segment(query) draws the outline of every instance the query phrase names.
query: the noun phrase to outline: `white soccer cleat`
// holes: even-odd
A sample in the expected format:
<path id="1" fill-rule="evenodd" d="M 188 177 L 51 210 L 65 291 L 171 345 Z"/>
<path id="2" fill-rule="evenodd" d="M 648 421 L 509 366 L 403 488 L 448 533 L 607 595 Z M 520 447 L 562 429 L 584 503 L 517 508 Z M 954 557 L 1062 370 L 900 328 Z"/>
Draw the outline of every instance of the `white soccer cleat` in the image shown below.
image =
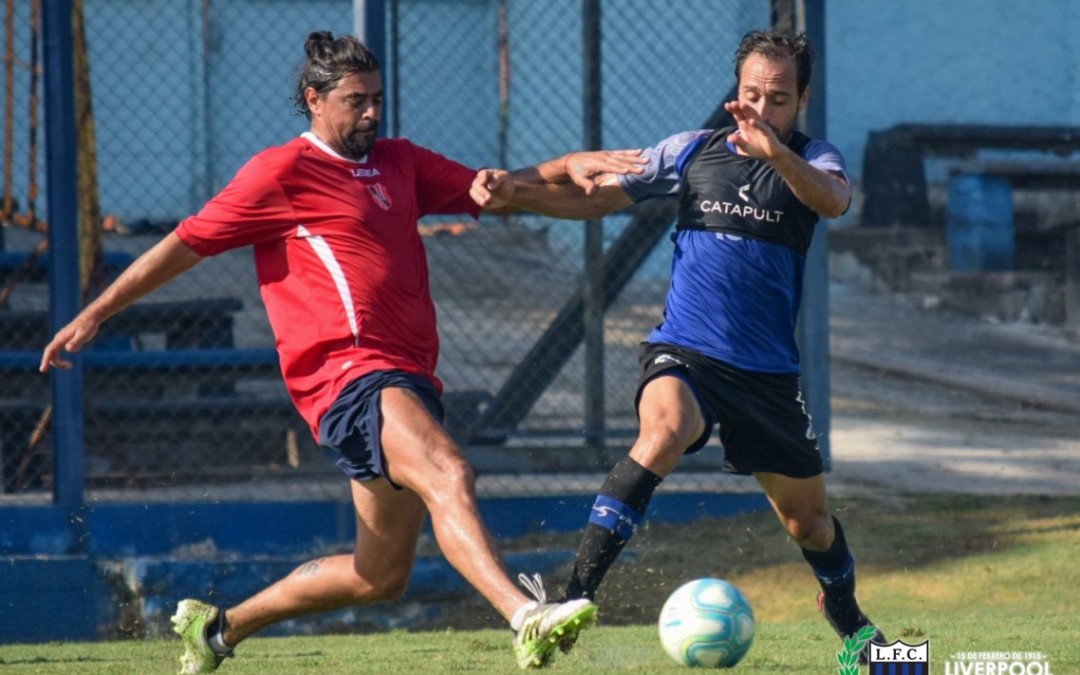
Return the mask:
<path id="1" fill-rule="evenodd" d="M 536 598 L 539 604 L 527 612 L 514 640 L 514 650 L 520 669 L 541 668 L 547 665 L 560 644 L 565 641 L 572 645 L 577 639 L 579 632 L 595 624 L 598 608 L 590 600 L 582 598 L 559 603 L 546 603 L 546 594 L 539 574 L 535 574 L 531 579 L 522 574 L 518 579 Z"/>

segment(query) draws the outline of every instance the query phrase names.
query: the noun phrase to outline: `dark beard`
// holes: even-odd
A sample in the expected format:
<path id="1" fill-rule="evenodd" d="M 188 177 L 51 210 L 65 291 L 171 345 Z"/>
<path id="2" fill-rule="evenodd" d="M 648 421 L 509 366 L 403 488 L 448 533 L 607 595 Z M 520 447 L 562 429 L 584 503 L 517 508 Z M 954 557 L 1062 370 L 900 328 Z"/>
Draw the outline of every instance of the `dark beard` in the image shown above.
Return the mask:
<path id="1" fill-rule="evenodd" d="M 371 122 L 373 123 L 360 125 L 349 134 L 342 139 L 341 153 L 344 157 L 356 161 L 363 159 L 370 151 L 375 141 L 378 131 L 378 122 Z"/>
<path id="2" fill-rule="evenodd" d="M 789 128 L 783 133 L 775 127 L 770 126 L 780 142 L 786 145 L 789 143 L 797 126 L 797 121 L 793 126 Z"/>

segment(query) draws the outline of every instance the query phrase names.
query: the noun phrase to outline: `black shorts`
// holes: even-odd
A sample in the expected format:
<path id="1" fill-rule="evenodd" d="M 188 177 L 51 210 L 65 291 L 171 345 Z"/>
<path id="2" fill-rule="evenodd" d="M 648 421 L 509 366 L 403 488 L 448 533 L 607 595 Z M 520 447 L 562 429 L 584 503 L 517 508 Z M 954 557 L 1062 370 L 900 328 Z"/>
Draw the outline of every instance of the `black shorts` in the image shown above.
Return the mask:
<path id="1" fill-rule="evenodd" d="M 336 465 L 353 480 L 365 481 L 383 477 L 396 489 L 401 489 L 391 478 L 381 444 L 381 390 L 387 387 L 406 388 L 417 394 L 430 413 L 441 423 L 445 414 L 434 385 L 425 378 L 400 371 L 377 371 L 363 376 L 347 385 L 320 420 L 319 431 L 320 445 L 337 453 Z"/>
<path id="2" fill-rule="evenodd" d="M 639 406 L 644 385 L 659 376 L 675 376 L 686 382 L 699 404 L 705 423 L 705 433 L 686 450 L 687 454 L 697 452 L 707 443 L 716 424 L 720 426 L 719 436 L 725 452 L 724 471 L 743 475 L 759 472 L 770 472 L 796 478 L 807 478 L 823 473 L 823 464 L 815 434 L 800 391 L 799 376 L 794 373 L 772 373 L 743 370 L 694 350 L 663 343 L 642 343 L 639 353 L 641 374 L 635 399 L 635 409 Z"/>

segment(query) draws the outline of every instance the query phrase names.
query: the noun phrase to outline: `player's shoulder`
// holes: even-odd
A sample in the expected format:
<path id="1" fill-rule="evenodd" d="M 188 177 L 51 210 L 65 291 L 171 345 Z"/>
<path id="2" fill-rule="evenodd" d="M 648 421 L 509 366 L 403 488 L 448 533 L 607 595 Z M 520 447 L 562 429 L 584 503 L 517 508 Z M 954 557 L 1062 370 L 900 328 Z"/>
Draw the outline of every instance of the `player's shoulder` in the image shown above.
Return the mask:
<path id="1" fill-rule="evenodd" d="M 306 153 L 311 150 L 310 144 L 301 137 L 297 137 L 283 144 L 269 147 L 257 153 L 250 160 L 244 168 L 253 171 L 258 171 L 273 175 L 278 175 L 291 171 Z"/>
<path id="2" fill-rule="evenodd" d="M 840 156 L 840 152 L 835 145 L 824 139 L 810 137 L 797 132 L 800 137 L 800 154 L 805 158 L 824 155 L 835 155 Z"/>
<path id="3" fill-rule="evenodd" d="M 717 129 L 692 129 L 674 133 L 666 137 L 656 144 L 658 146 L 685 147 L 693 144 L 702 142 L 716 133 Z"/>

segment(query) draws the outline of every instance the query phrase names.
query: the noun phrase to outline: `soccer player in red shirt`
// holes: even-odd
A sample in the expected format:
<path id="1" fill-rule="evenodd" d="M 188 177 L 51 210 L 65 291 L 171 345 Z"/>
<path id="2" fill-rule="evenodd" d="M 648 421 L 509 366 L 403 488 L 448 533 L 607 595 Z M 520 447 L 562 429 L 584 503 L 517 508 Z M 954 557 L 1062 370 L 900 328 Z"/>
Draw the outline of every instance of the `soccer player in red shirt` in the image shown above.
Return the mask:
<path id="1" fill-rule="evenodd" d="M 337 464 L 349 477 L 358 520 L 354 553 L 317 558 L 237 606 L 222 609 L 196 600 L 182 600 L 172 621 L 184 640 L 181 673 L 213 672 L 241 640 L 270 625 L 304 615 L 396 599 L 406 591 L 424 516 L 430 512 L 436 538 L 447 560 L 511 623 L 517 660 L 521 669 L 546 665 L 559 638 L 572 637 L 595 621 L 596 607 L 588 598 L 548 604 L 538 575 L 518 577 L 536 599 L 529 598 L 509 577 L 478 514 L 472 469 L 442 425 L 441 384 L 434 374 L 439 344 L 425 255 L 416 220 L 426 214 L 481 212 L 468 193 L 476 172 L 404 139 L 377 139 L 383 92 L 377 59 L 357 39 L 319 32 L 310 34 L 295 102 L 311 121 L 311 132 L 254 156 L 218 195 L 141 257 L 45 346 L 40 369 L 72 367 L 62 352 L 75 352 L 90 341 L 107 318 L 208 257 L 241 246 L 253 245 L 259 285 L 276 341 L 287 390 L 320 444 L 337 451 Z M 593 153 L 595 173 L 634 170 L 633 153 Z"/>

